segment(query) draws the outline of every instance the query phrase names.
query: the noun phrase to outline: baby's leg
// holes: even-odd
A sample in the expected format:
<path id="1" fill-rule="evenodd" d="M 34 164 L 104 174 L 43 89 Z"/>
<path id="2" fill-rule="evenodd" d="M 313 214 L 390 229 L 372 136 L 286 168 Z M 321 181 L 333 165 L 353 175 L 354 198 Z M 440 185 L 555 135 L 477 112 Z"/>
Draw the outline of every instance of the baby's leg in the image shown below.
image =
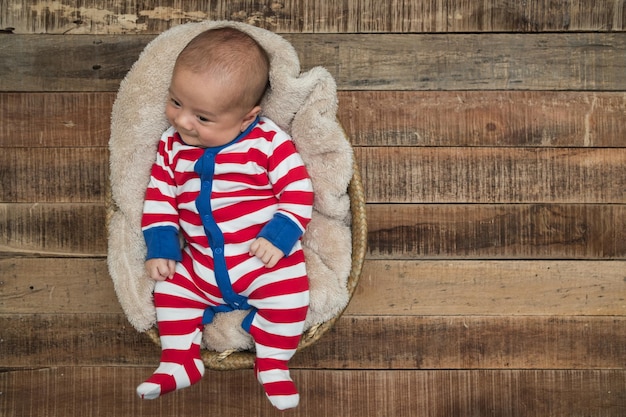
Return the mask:
<path id="1" fill-rule="evenodd" d="M 202 334 L 202 316 L 207 303 L 202 299 L 188 279 L 177 273 L 173 279 L 157 283 L 155 287 L 154 300 L 156 306 L 157 318 L 162 350 L 160 365 L 151 377 L 137 387 L 137 394 L 144 399 L 154 399 L 162 395 L 175 390 L 187 387 L 199 381 L 204 373 L 204 365 L 200 356 L 200 346 Z"/>
<path id="2" fill-rule="evenodd" d="M 298 391 L 289 374 L 288 362 L 296 351 L 303 329 L 309 303 L 308 280 L 306 276 L 301 277 L 272 283 L 256 289 L 249 296 L 249 303 L 255 307 L 257 311 L 250 325 L 249 331 L 255 342 L 256 351 L 255 372 L 259 381 L 262 385 L 270 402 L 280 410 L 296 407 L 299 401 Z"/>

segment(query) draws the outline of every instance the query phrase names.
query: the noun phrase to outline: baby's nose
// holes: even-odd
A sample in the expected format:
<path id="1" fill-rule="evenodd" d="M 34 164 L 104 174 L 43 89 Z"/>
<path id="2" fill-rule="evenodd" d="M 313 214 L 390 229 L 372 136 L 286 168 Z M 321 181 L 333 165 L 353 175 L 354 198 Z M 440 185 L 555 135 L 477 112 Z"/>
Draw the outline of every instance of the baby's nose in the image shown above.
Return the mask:
<path id="1" fill-rule="evenodd" d="M 182 112 L 176 117 L 175 121 L 178 126 L 186 130 L 190 130 L 191 128 L 192 117 L 186 113 Z"/>

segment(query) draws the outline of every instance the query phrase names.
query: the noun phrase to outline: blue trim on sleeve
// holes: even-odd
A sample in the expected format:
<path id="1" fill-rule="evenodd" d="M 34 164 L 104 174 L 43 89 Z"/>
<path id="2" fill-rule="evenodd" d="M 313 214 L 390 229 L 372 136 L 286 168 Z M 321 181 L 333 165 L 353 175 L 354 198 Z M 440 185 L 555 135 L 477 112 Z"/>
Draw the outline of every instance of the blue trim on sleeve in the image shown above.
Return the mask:
<path id="1" fill-rule="evenodd" d="M 143 231 L 144 238 L 147 246 L 147 251 L 146 260 L 149 259 L 160 258 L 178 261 L 182 261 L 182 256 L 179 239 L 178 238 L 178 230 L 172 226 L 157 226 Z"/>
<path id="2" fill-rule="evenodd" d="M 276 213 L 271 221 L 265 225 L 258 236 L 266 239 L 285 254 L 285 256 L 289 255 L 295 244 L 299 240 L 303 233 L 299 226 L 287 216 L 280 213 Z"/>

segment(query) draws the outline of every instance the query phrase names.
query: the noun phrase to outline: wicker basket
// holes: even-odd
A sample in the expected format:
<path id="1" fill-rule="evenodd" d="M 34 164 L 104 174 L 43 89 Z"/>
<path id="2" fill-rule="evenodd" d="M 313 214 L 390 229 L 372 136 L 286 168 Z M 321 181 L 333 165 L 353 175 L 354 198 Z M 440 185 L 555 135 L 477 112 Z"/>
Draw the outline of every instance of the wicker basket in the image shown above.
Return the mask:
<path id="1" fill-rule="evenodd" d="M 330 329 L 346 307 L 359 279 L 364 258 L 367 234 L 364 194 L 358 169 L 346 135 L 336 117 L 336 84 L 327 70 L 317 67 L 301 72 L 296 51 L 284 38 L 267 30 L 236 22 L 218 22 L 206 21 L 175 26 L 158 36 L 147 46 L 122 82 L 112 110 L 111 123 L 111 137 L 109 143 L 111 171 L 107 213 L 109 233 L 109 270 L 121 305 L 131 324 L 140 331 L 148 329 L 147 333 L 156 343 L 160 343 L 157 329 L 153 327 L 152 292 L 151 282 L 137 278 L 145 273 L 143 266 L 145 255 L 142 248 L 143 238 L 138 231 L 149 170 L 154 160 L 155 141 L 167 126 L 161 103 L 165 100 L 175 57 L 187 42 L 202 31 L 216 27 L 231 26 L 250 34 L 265 48 L 276 63 L 270 69 L 270 78 L 274 75 L 275 89 L 263 106 L 267 116 L 280 126 L 290 126 L 297 115 L 292 110 L 302 111 L 305 104 L 310 114 L 300 119 L 326 122 L 325 146 L 336 149 L 337 158 L 331 160 L 345 170 L 333 184 L 335 177 L 324 177 L 320 184 L 334 185 L 332 197 L 320 201 L 336 203 L 333 220 L 342 221 L 341 242 L 345 242 L 346 251 L 341 253 L 341 269 L 328 268 L 331 279 L 336 287 L 331 290 L 341 290 L 341 302 L 315 319 L 318 324 L 304 331 L 298 350 L 311 345 Z M 253 367 L 255 356 L 253 351 L 232 351 L 218 352 L 202 349 L 203 362 L 210 369 L 223 370 Z M 331 164 L 317 164 L 318 172 L 332 173 Z M 324 152 L 309 152 L 309 157 L 328 154 Z M 299 123 L 297 130 L 308 129 L 307 123 Z M 341 281 L 333 279 L 333 274 L 341 274 Z M 296 132 L 290 131 L 297 147 Z M 352 254 L 347 243 L 351 238 Z M 309 137 L 303 131 L 299 138 Z M 314 280 L 313 271 L 309 271 L 309 277 Z M 352 174 L 347 169 L 353 164 Z M 342 282 L 346 282 L 345 293 Z"/>
<path id="2" fill-rule="evenodd" d="M 353 175 L 349 185 L 348 191 L 350 199 L 351 211 L 352 262 L 349 276 L 347 282 L 347 288 L 350 299 L 359 280 L 366 251 L 367 229 L 364 192 L 357 163 L 353 162 Z M 220 352 L 202 350 L 201 356 L 206 367 L 213 370 L 232 370 L 252 368 L 256 357 L 253 351 L 235 351 L 231 350 Z M 342 311 L 332 318 L 305 331 L 302 336 L 298 347 L 298 351 L 303 349 L 315 343 L 325 333 L 332 328 L 334 324 L 344 311 Z M 151 328 L 146 333 L 154 343 L 161 345 L 157 328 Z"/>

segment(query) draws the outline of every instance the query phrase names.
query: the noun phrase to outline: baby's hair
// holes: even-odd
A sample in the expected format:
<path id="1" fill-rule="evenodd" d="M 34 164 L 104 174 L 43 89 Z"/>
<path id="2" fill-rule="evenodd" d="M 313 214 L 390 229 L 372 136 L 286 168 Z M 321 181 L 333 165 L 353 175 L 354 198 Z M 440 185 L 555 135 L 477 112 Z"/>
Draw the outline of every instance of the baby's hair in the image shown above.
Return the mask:
<path id="1" fill-rule="evenodd" d="M 201 33 L 189 42 L 178 57 L 175 66 L 175 70 L 182 67 L 198 73 L 206 72 L 211 76 L 231 84 L 233 92 L 232 103 L 237 103 L 243 107 L 250 108 L 259 104 L 268 86 L 269 81 L 269 58 L 265 50 L 249 35 L 239 30 L 228 27 L 211 29 Z"/>

